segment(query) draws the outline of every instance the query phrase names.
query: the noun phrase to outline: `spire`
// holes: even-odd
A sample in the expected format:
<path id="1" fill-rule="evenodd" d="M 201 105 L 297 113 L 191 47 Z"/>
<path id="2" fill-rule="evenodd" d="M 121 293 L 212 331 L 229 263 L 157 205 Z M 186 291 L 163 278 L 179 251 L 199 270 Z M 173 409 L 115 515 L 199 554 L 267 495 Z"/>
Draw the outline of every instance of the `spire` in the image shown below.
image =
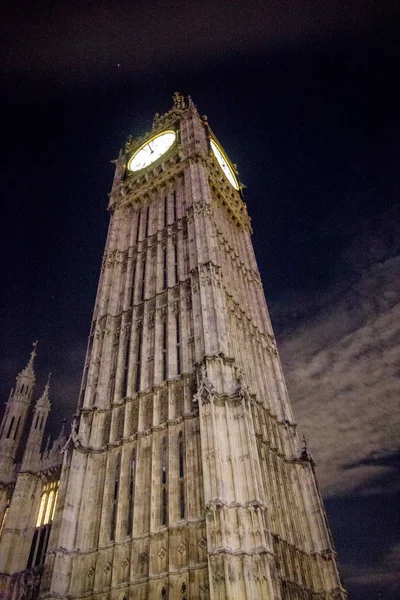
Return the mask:
<path id="1" fill-rule="evenodd" d="M 34 362 L 34 358 L 36 357 L 36 350 L 38 342 L 37 340 L 32 343 L 33 348 L 27 365 L 23 370 L 18 376 L 17 379 L 21 376 L 26 376 L 35 379 L 35 375 L 33 366 Z"/>
<path id="2" fill-rule="evenodd" d="M 67 422 L 65 418 L 62 421 L 61 425 L 61 429 L 58 438 L 61 438 L 65 436 L 65 432 L 66 424 Z"/>
<path id="3" fill-rule="evenodd" d="M 50 404 L 49 393 L 50 387 L 51 373 L 49 373 L 47 381 L 43 392 L 36 404 L 36 407 L 41 406 L 46 406 L 50 409 Z"/>

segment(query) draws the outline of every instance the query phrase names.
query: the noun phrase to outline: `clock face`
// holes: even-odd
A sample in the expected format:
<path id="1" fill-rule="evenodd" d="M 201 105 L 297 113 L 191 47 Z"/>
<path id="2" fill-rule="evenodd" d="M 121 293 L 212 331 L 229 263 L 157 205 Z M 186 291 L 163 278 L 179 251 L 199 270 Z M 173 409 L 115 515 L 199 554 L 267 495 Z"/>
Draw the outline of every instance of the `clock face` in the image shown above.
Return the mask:
<path id="1" fill-rule="evenodd" d="M 226 177 L 232 186 L 237 190 L 239 190 L 239 185 L 235 175 L 230 165 L 228 160 L 225 156 L 223 152 L 217 144 L 212 140 L 210 140 L 211 148 L 213 153 L 215 157 Z"/>
<path id="2" fill-rule="evenodd" d="M 160 133 L 143 144 L 131 157 L 128 163 L 128 169 L 132 171 L 137 171 L 145 168 L 160 158 L 173 144 L 176 138 L 176 133 L 171 130 Z"/>

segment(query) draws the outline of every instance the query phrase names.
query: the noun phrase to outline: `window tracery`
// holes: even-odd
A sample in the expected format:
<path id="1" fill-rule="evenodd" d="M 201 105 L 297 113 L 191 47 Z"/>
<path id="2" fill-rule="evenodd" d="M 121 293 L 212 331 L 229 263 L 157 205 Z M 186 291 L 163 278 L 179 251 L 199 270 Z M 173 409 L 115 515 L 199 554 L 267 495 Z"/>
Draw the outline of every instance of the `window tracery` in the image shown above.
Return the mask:
<path id="1" fill-rule="evenodd" d="M 55 481 L 46 484 L 43 488 L 37 516 L 35 530 L 32 541 L 28 559 L 27 568 L 38 566 L 44 563 L 51 527 L 54 517 L 58 497 L 59 481 Z"/>

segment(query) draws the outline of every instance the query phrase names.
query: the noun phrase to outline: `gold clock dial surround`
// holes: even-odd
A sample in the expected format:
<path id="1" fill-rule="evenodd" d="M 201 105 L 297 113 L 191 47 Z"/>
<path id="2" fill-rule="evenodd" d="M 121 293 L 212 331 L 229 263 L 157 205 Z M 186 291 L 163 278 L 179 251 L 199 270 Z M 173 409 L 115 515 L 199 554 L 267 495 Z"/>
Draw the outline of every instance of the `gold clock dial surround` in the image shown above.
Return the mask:
<path id="1" fill-rule="evenodd" d="M 128 169 L 133 172 L 141 170 L 155 162 L 169 150 L 176 140 L 176 132 L 172 130 L 167 130 L 156 135 L 149 139 L 138 148 L 129 159 L 128 164 Z"/>
<path id="2" fill-rule="evenodd" d="M 215 141 L 211 139 L 210 143 L 212 151 L 220 167 L 224 173 L 229 182 L 234 188 L 234 189 L 239 190 L 239 184 L 233 170 L 230 165 L 228 159 L 221 148 Z"/>

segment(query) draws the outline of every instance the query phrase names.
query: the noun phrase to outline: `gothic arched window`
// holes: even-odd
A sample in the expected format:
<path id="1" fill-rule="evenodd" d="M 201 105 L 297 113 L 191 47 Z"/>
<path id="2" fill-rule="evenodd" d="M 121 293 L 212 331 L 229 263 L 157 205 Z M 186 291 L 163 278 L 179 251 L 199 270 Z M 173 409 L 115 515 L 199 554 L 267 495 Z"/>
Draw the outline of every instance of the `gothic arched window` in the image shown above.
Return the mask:
<path id="1" fill-rule="evenodd" d="M 185 502 L 184 479 L 184 455 L 183 434 L 180 430 L 178 438 L 178 446 L 179 468 L 179 511 L 180 519 L 185 519 Z"/>
<path id="2" fill-rule="evenodd" d="M 181 371 L 181 362 L 180 341 L 180 326 L 179 315 L 177 315 L 176 318 L 176 349 L 177 355 L 176 353 L 177 365 L 177 375 L 180 375 Z"/>
<path id="3" fill-rule="evenodd" d="M 167 322 L 166 317 L 162 324 L 162 362 L 163 376 L 163 380 L 164 382 L 167 378 L 168 374 L 167 361 Z"/>
<path id="4" fill-rule="evenodd" d="M 145 296 L 145 289 L 146 269 L 146 257 L 144 253 L 142 261 L 142 274 L 141 293 L 141 301 L 143 301 Z"/>
<path id="5" fill-rule="evenodd" d="M 12 430 L 15 418 L 14 415 L 11 419 L 10 425 L 8 431 L 7 436 L 5 437 L 9 438 Z"/>
<path id="6" fill-rule="evenodd" d="M 57 501 L 59 482 L 54 481 L 45 485 L 43 489 L 36 521 L 36 528 L 33 536 L 29 555 L 28 559 L 27 568 L 35 567 L 43 564 L 45 558 L 52 522 L 54 518 L 55 510 Z"/>
<path id="7" fill-rule="evenodd" d="M 183 435 L 182 431 L 179 432 L 178 441 L 179 461 L 179 476 L 181 479 L 184 475 L 184 467 L 183 446 Z"/>
<path id="8" fill-rule="evenodd" d="M 165 196 L 164 201 L 164 227 L 167 227 L 168 223 L 168 200 L 167 196 Z"/>
<path id="9" fill-rule="evenodd" d="M 148 205 L 146 212 L 145 230 L 145 238 L 149 237 L 148 236 L 149 222 L 149 214 L 150 208 Z"/>
<path id="10" fill-rule="evenodd" d="M 116 461 L 114 485 L 111 516 L 110 539 L 114 539 L 115 535 L 116 522 L 117 514 L 117 509 L 119 489 L 120 477 L 120 454 L 118 454 Z"/>
<path id="11" fill-rule="evenodd" d="M 164 291 L 167 287 L 167 249 L 165 246 L 163 249 L 163 289 Z"/>
<path id="12" fill-rule="evenodd" d="M 187 588 L 186 583 L 182 583 L 181 590 L 181 600 L 187 600 L 186 598 L 186 594 Z"/>
<path id="13" fill-rule="evenodd" d="M 161 450 L 161 514 L 161 525 L 167 525 L 168 517 L 168 509 L 167 486 L 167 442 L 165 436 L 162 441 Z"/>
<path id="14" fill-rule="evenodd" d="M 141 213 L 139 210 L 138 215 L 137 227 L 136 236 L 136 243 L 138 243 L 139 239 L 140 228 L 141 220 Z"/>
<path id="15" fill-rule="evenodd" d="M 13 438 L 15 441 L 18 431 L 21 417 L 19 415 L 17 422 Z"/>
<path id="16" fill-rule="evenodd" d="M 128 534 L 132 535 L 133 529 L 134 502 L 135 485 L 136 467 L 136 450 L 137 449 L 133 448 L 132 453 L 130 467 L 130 473 L 129 496 L 129 503 L 128 526 Z"/>
<path id="17" fill-rule="evenodd" d="M 173 191 L 173 212 L 174 222 L 176 222 L 177 218 L 177 206 L 176 191 Z"/>
<path id="18" fill-rule="evenodd" d="M 174 242 L 174 268 L 175 280 L 175 284 L 177 284 L 179 280 L 178 261 L 178 248 L 176 240 Z"/>
<path id="19" fill-rule="evenodd" d="M 137 355 L 136 366 L 135 392 L 137 392 L 140 390 L 141 368 L 142 343 L 143 337 L 143 326 L 142 321 L 139 321 L 137 325 L 137 350 L 136 357 Z"/>
<path id="20" fill-rule="evenodd" d="M 164 585 L 161 591 L 161 600 L 167 600 L 167 591 Z"/>
<path id="21" fill-rule="evenodd" d="M 0 526 L 0 538 L 5 524 L 10 507 L 10 499 L 8 499 L 7 502 L 1 521 Z"/>
<path id="22" fill-rule="evenodd" d="M 161 456 L 161 468 L 162 472 L 161 475 L 162 481 L 162 485 L 165 485 L 167 481 L 167 455 L 166 438 L 164 437 L 162 441 Z"/>

